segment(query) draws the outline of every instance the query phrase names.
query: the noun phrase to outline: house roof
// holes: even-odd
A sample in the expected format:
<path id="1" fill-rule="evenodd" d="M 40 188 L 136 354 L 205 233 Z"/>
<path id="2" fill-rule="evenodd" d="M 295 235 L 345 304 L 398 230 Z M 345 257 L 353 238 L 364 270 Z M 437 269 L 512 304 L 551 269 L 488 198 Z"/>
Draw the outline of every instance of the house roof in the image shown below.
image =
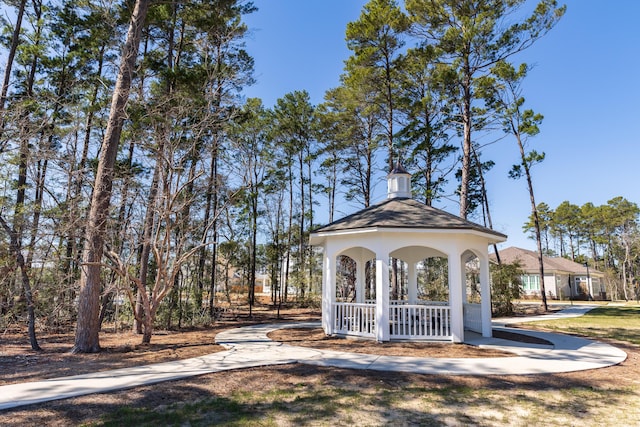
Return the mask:
<path id="1" fill-rule="evenodd" d="M 510 247 L 499 251 L 501 261 L 505 263 L 512 263 L 519 260 L 522 270 L 529 273 L 538 273 L 539 269 L 538 252 L 515 247 Z M 560 257 L 551 257 L 543 256 L 543 265 L 545 272 L 557 272 L 581 275 L 587 275 L 587 269 L 583 264 L 577 263 L 568 259 Z M 604 275 L 601 272 L 589 267 L 589 274 Z M 496 259 L 495 254 L 490 255 L 492 261 Z"/>
<path id="2" fill-rule="evenodd" d="M 445 230 L 475 231 L 491 235 L 498 241 L 505 241 L 507 236 L 496 231 L 471 222 L 439 209 L 424 204 L 409 198 L 391 198 L 326 225 L 315 230 L 313 234 L 329 232 L 375 228 L 420 229 Z"/>

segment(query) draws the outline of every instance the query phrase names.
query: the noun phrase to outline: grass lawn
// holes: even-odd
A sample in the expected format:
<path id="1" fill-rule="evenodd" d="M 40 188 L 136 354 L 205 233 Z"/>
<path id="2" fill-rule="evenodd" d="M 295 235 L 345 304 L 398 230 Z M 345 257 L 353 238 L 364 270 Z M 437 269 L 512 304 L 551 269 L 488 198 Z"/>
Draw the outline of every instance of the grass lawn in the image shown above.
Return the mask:
<path id="1" fill-rule="evenodd" d="M 640 426 L 640 306 L 602 306 L 579 318 L 534 322 L 536 326 L 563 332 L 616 340 L 629 353 L 629 359 L 619 366 L 583 372 L 549 375 L 477 377 L 433 376 L 355 371 L 297 365 L 290 365 L 216 374 L 162 386 L 181 388 L 180 399 L 174 399 L 160 407 L 150 407 L 143 404 L 124 405 L 103 415 L 94 425 L 132 426 L 153 425 L 303 426 L 346 425 L 433 425 L 526 426 L 533 425 L 556 426 Z M 224 383 L 229 384 L 229 376 L 236 376 L 237 387 L 215 390 L 212 385 L 220 375 L 226 375 Z M 141 388 L 138 394 L 153 393 L 151 389 Z M 194 395 L 184 390 L 202 390 Z"/>
<path id="2" fill-rule="evenodd" d="M 625 341 L 640 345 L 640 306 L 624 305 L 626 306 L 604 306 L 596 308 L 579 317 L 559 320 L 530 322 L 529 325 L 540 327 L 566 333 L 583 335 L 588 337 L 599 338 L 607 338 L 616 340 Z"/>

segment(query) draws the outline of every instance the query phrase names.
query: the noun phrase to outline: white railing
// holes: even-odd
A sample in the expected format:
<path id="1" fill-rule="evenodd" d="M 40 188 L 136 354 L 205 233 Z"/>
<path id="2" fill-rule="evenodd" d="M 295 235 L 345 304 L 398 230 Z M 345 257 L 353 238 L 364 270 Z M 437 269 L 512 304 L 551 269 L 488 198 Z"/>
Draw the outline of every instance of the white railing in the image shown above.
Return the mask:
<path id="1" fill-rule="evenodd" d="M 390 300 L 389 303 L 391 305 L 402 305 L 410 303 L 406 300 Z M 370 304 L 376 304 L 376 299 L 369 299 L 365 300 L 365 303 Z"/>
<path id="2" fill-rule="evenodd" d="M 334 331 L 338 334 L 367 337 L 375 337 L 375 305 L 363 303 L 334 303 L 334 310 L 335 314 L 334 323 Z"/>
<path id="3" fill-rule="evenodd" d="M 449 306 L 438 305 L 406 304 L 394 304 L 389 306 L 389 317 L 390 339 L 397 339 L 449 340 L 451 337 L 450 310 Z M 334 304 L 334 329 L 335 334 L 366 337 L 376 337 L 375 305 L 367 303 L 345 303 L 339 302 Z"/>
<path id="4" fill-rule="evenodd" d="M 482 328 L 481 305 L 479 304 L 464 303 L 463 307 L 464 313 L 464 328 L 473 332 L 482 333 Z"/>
<path id="5" fill-rule="evenodd" d="M 419 300 L 419 299 L 413 303 L 419 305 L 438 306 L 448 306 L 448 301 L 435 301 Z M 390 300 L 389 303 L 391 305 L 407 305 L 412 304 L 411 302 L 406 300 Z M 367 304 L 376 304 L 376 299 L 368 299 L 364 301 Z"/>
<path id="6" fill-rule="evenodd" d="M 427 306 L 421 305 L 394 305 L 390 306 L 390 339 L 433 339 L 438 340 L 451 339 L 450 310 L 448 306 Z"/>

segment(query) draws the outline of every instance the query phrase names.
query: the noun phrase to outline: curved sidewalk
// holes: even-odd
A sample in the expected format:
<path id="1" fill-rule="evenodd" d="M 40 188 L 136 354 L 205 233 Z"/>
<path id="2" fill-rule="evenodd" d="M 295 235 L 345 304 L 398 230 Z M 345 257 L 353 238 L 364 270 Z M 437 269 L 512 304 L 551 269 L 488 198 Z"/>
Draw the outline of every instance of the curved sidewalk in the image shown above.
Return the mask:
<path id="1" fill-rule="evenodd" d="M 319 322 L 280 324 L 254 325 L 225 331 L 216 335 L 216 342 L 226 347 L 226 351 L 190 359 L 46 380 L 0 386 L 0 410 L 25 405 L 89 394 L 105 392 L 228 370 L 281 364 L 298 363 L 354 369 L 365 369 L 423 374 L 464 375 L 510 375 L 556 373 L 601 368 L 621 363 L 628 356 L 622 350 L 600 342 L 564 335 L 516 329 L 518 333 L 538 337 L 551 342 L 552 346 L 526 344 L 494 338 L 473 337 L 466 341 L 471 344 L 514 352 L 517 356 L 505 358 L 434 358 L 400 357 L 360 354 L 292 346 L 270 340 L 267 335 L 270 331 L 287 327 L 319 327 Z"/>
<path id="2" fill-rule="evenodd" d="M 280 361 L 288 360 L 313 365 L 345 368 L 441 375 L 510 375 L 545 374 L 602 368 L 620 363 L 626 359 L 626 353 L 618 348 L 599 342 L 567 335 L 507 328 L 495 328 L 544 339 L 551 342 L 552 346 L 530 344 L 495 338 L 486 338 L 476 335 L 466 340 L 466 343 L 482 347 L 498 349 L 517 354 L 513 357 L 503 358 L 429 358 L 385 356 L 298 347 L 272 341 L 266 336 L 272 330 L 289 327 L 318 327 L 320 323 L 292 323 L 286 324 L 257 325 L 225 331 L 217 336 L 216 341 L 220 344 L 239 354 L 268 354 Z"/>

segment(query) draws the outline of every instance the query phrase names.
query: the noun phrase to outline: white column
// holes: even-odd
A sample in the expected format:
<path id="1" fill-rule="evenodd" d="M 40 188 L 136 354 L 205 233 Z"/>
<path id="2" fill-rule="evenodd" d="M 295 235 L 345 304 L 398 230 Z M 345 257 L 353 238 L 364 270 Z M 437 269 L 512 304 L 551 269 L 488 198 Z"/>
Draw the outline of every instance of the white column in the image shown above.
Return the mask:
<path id="1" fill-rule="evenodd" d="M 479 256 L 480 266 L 480 281 L 481 303 L 481 310 L 482 332 L 483 337 L 492 337 L 491 310 L 491 301 L 490 278 L 488 256 L 488 252 L 485 257 L 484 253 L 481 259 Z"/>
<path id="2" fill-rule="evenodd" d="M 326 334 L 331 335 L 335 333 L 334 328 L 334 321 L 335 315 L 333 311 L 334 309 L 335 297 L 336 279 L 335 266 L 336 262 L 334 254 L 329 254 L 329 251 L 325 247 L 324 256 L 323 281 L 322 300 L 322 326 Z"/>
<path id="3" fill-rule="evenodd" d="M 408 265 L 408 298 L 409 304 L 417 304 L 417 263 L 409 260 Z"/>
<path id="4" fill-rule="evenodd" d="M 386 252 L 381 253 L 377 252 L 376 255 L 376 341 L 383 342 L 389 341 L 390 337 L 389 320 L 389 254 Z"/>
<path id="5" fill-rule="evenodd" d="M 448 268 L 449 290 L 449 300 L 451 319 L 451 325 L 452 341 L 455 343 L 460 343 L 464 341 L 463 303 L 464 300 L 462 283 L 463 279 L 462 271 L 461 254 L 455 251 L 448 254 Z"/>
<path id="6" fill-rule="evenodd" d="M 366 278 L 365 271 L 365 267 L 366 261 L 362 259 L 356 260 L 356 303 L 365 303 L 365 282 Z"/>

